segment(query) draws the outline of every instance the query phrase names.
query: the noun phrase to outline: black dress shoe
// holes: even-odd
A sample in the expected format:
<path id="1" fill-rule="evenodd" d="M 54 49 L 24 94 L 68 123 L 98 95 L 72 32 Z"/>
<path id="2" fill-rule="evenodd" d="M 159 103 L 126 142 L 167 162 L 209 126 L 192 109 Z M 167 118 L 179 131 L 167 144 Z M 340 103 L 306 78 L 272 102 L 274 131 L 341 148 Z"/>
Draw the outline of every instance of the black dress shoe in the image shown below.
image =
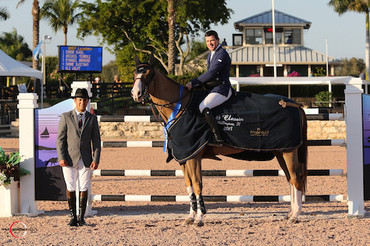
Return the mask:
<path id="1" fill-rule="evenodd" d="M 87 226 L 87 224 L 84 219 L 83 217 L 81 218 L 79 218 L 78 223 L 79 226 Z"/>
<path id="2" fill-rule="evenodd" d="M 78 222 L 76 218 L 72 218 L 68 224 L 70 226 L 76 226 L 77 227 L 78 226 Z"/>

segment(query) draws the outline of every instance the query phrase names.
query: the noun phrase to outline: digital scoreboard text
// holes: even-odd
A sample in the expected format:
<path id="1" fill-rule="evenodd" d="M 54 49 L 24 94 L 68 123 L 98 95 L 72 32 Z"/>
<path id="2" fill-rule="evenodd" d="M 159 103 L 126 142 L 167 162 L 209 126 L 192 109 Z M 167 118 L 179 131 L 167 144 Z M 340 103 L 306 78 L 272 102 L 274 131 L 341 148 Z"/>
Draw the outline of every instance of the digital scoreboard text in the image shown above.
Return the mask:
<path id="1" fill-rule="evenodd" d="M 59 71 L 62 72 L 102 72 L 102 47 L 77 46 L 59 46 Z"/>

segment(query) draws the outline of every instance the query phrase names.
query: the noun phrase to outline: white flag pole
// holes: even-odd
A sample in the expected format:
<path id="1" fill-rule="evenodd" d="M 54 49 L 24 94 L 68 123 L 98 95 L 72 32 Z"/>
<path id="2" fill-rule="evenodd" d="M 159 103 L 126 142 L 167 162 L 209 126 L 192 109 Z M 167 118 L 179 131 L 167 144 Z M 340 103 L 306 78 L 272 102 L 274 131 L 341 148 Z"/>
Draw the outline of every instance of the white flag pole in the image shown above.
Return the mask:
<path id="1" fill-rule="evenodd" d="M 272 0 L 272 18 L 273 34 L 273 49 L 274 65 L 274 76 L 276 79 L 277 75 L 276 60 L 276 48 L 275 31 L 275 15 L 274 4 L 274 0 Z"/>

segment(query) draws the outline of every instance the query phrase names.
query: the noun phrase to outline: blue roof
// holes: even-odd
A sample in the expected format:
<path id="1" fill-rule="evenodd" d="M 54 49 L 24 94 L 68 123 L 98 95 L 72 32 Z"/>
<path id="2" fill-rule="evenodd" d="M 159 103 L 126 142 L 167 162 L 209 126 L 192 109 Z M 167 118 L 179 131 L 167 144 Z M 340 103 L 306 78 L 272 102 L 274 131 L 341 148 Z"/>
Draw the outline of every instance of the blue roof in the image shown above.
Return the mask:
<path id="1" fill-rule="evenodd" d="M 236 22 L 234 24 L 235 29 L 240 29 L 241 26 L 251 26 L 249 25 L 257 26 L 261 26 L 272 25 L 272 10 L 269 10 L 253 16 L 244 19 Z M 302 26 L 306 29 L 310 28 L 311 22 L 305 20 L 282 12 L 277 10 L 275 10 L 275 25 L 284 26 L 284 25 L 291 26 Z"/>

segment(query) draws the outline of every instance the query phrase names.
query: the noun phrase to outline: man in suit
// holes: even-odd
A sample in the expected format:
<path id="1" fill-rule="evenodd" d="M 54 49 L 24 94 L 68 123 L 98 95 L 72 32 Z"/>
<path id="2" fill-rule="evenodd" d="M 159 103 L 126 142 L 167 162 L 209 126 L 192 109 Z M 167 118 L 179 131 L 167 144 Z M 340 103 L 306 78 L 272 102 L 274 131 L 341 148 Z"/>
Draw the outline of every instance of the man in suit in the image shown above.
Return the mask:
<path id="1" fill-rule="evenodd" d="M 68 225 L 71 226 L 82 226 L 86 225 L 84 218 L 88 197 L 88 189 L 90 182 L 90 169 L 98 169 L 101 149 L 101 144 L 100 133 L 97 118 L 96 116 L 86 111 L 86 109 L 89 99 L 88 93 L 86 89 L 77 89 L 75 95 L 72 97 L 76 106 L 73 110 L 62 114 L 58 127 L 57 144 L 58 159 L 59 163 L 62 168 L 63 174 L 67 188 L 67 197 L 69 208 L 72 218 Z M 79 215 L 77 219 L 76 202 L 76 184 L 79 180 L 80 187 L 79 200 L 80 198 L 79 209 Z"/>
<path id="2" fill-rule="evenodd" d="M 216 31 L 210 30 L 205 33 L 205 40 L 208 48 L 211 52 L 207 60 L 207 71 L 203 74 L 186 84 L 187 87 L 190 91 L 193 87 L 197 87 L 201 85 L 205 85 L 213 87 L 205 99 L 200 103 L 199 108 L 200 112 L 204 115 L 207 122 L 214 135 L 213 144 L 217 146 L 222 146 L 223 141 L 215 119 L 210 109 L 220 105 L 226 101 L 231 97 L 233 91 L 229 80 L 231 64 L 231 60 L 226 50 L 221 47 L 219 37 Z"/>

